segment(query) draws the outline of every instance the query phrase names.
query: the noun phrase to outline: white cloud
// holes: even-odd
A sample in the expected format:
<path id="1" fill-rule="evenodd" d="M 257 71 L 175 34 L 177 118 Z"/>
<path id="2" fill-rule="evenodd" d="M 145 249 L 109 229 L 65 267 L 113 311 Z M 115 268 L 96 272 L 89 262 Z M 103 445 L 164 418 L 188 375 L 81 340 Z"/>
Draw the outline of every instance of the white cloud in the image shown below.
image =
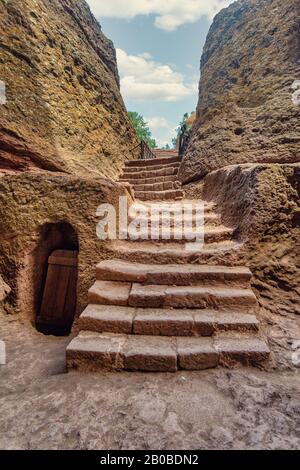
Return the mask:
<path id="1" fill-rule="evenodd" d="M 173 102 L 178 101 L 192 95 L 197 94 L 197 83 L 193 83 L 189 84 L 185 82 L 183 75 L 173 70 L 169 65 L 165 65 L 155 62 L 148 54 L 144 54 L 137 56 L 129 55 L 121 49 L 117 49 L 117 56 L 119 69 L 121 78 L 121 91 L 125 100 L 141 101 L 160 100 L 158 101 Z"/>
<path id="2" fill-rule="evenodd" d="M 163 147 L 167 144 L 171 144 L 172 139 L 176 136 L 176 129 L 173 124 L 170 123 L 165 117 L 159 116 L 153 116 L 155 117 L 145 118 L 145 119 L 159 147 Z"/>
<path id="3" fill-rule="evenodd" d="M 155 130 L 164 128 L 165 129 L 169 129 L 170 127 L 170 125 L 166 118 L 162 117 L 154 117 L 150 118 L 145 118 L 145 119 L 149 126 L 152 131 L 154 132 Z"/>
<path id="4" fill-rule="evenodd" d="M 229 5 L 234 0 L 168 0 L 166 1 L 158 0 L 88 0 L 89 5 L 96 16 L 100 17 L 111 17 L 116 18 L 131 19 L 139 15 L 155 15 L 155 26 L 166 31 L 174 31 L 181 25 L 198 21 L 201 17 L 205 16 L 211 19 L 223 8 Z"/>
<path id="5" fill-rule="evenodd" d="M 143 58 L 147 60 L 148 60 L 152 59 L 152 55 L 150 53 L 146 52 L 145 52 L 141 54 L 139 54 L 139 57 Z"/>

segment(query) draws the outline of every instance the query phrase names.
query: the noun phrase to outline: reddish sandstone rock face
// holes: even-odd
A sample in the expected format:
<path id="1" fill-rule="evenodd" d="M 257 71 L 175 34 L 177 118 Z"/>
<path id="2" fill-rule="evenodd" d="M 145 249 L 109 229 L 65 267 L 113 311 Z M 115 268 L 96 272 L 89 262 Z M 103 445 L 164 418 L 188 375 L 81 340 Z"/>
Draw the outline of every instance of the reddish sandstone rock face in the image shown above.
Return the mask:
<path id="1" fill-rule="evenodd" d="M 119 196 L 127 195 L 122 186 L 105 178 L 85 178 L 60 173 L 27 171 L 3 176 L 0 181 L 0 305 L 6 294 L 5 308 L 8 313 L 19 313 L 22 318 L 34 322 L 39 311 L 41 295 L 44 288 L 43 270 L 51 253 L 57 249 L 79 250 L 77 293 L 77 313 L 81 313 L 87 302 L 88 290 L 95 278 L 95 265 L 99 260 L 109 258 L 110 254 L 107 242 L 99 240 L 96 233 L 96 227 L 99 219 L 96 215 L 97 207 L 103 203 L 109 203 L 118 208 Z"/>
<path id="2" fill-rule="evenodd" d="M 291 347 L 294 338 L 298 338 L 300 333 L 300 199 L 300 164 L 280 165 L 262 164 L 258 165 L 237 165 L 221 169 L 211 173 L 204 178 L 203 194 L 206 199 L 213 199 L 220 208 L 222 223 L 236 226 L 236 234 L 244 243 L 244 263 L 249 266 L 253 274 L 252 284 L 258 297 L 267 332 L 272 350 L 278 354 L 278 362 L 293 367 Z"/>
<path id="3" fill-rule="evenodd" d="M 245 163 L 292 163 L 300 161 L 300 105 L 292 104 L 293 82 L 300 79 L 300 0 L 242 0 L 234 3 L 217 15 L 208 35 L 201 62 L 201 75 L 199 99 L 196 122 L 193 135 L 180 171 L 180 179 L 185 182 L 191 181 L 227 165 Z"/>
<path id="4" fill-rule="evenodd" d="M 10 292 L 10 287 L 6 284 L 0 274 L 0 302 L 2 302 Z"/>
<path id="5" fill-rule="evenodd" d="M 7 103 L 0 105 L 0 169 L 4 172 L 15 170 L 38 169 L 66 171 L 80 176 L 103 175 L 114 177 L 119 174 L 125 160 L 130 158 L 130 151 L 136 144 L 134 135 L 119 89 L 119 80 L 115 52 L 112 42 L 105 37 L 84 0 L 11 0 L 7 2 L 0 0 L 0 80 L 5 83 Z"/>

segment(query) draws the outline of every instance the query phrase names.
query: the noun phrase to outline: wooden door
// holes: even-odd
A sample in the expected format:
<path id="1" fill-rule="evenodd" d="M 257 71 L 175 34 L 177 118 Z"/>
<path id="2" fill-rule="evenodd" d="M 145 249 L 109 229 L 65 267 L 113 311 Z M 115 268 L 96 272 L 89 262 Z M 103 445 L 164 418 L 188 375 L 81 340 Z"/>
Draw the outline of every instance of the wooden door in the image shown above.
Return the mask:
<path id="1" fill-rule="evenodd" d="M 40 311 L 36 322 L 38 330 L 45 333 L 60 334 L 64 335 L 69 333 L 71 329 L 75 315 L 76 305 L 77 270 L 78 264 L 78 251 L 57 250 L 52 253 L 48 260 L 48 266 L 46 279 Z"/>

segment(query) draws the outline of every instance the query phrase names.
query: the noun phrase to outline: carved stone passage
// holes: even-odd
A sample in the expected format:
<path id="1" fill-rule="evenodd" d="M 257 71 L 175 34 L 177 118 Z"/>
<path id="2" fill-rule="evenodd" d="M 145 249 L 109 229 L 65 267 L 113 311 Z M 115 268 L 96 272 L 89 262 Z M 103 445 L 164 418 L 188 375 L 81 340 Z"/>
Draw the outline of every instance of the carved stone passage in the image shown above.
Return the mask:
<path id="1" fill-rule="evenodd" d="M 96 271 L 96 281 L 89 291 L 89 304 L 78 320 L 81 332 L 67 348 L 67 364 L 69 369 L 94 370 L 120 370 L 174 372 L 178 370 L 200 370 L 216 367 L 220 365 L 233 366 L 239 363 L 246 365 L 258 365 L 269 359 L 269 348 L 261 336 L 257 317 L 258 303 L 250 284 L 252 272 L 238 260 L 237 252 L 239 245 L 234 239 L 234 229 L 223 226 L 214 205 L 203 202 L 205 208 L 204 247 L 191 254 L 182 241 L 174 238 L 176 219 L 170 219 L 170 236 L 165 238 L 163 220 L 159 217 L 159 235 L 153 239 L 128 240 L 115 242 L 114 259 L 99 262 Z M 127 163 L 123 177 L 134 183 L 137 198 L 148 201 L 173 201 L 184 198 L 184 190 L 163 189 L 164 184 L 173 184 L 173 180 L 165 182 L 165 178 L 177 180 L 178 162 L 173 159 L 150 160 Z M 183 218 L 192 217 L 191 226 L 195 225 L 195 214 L 189 215 L 185 213 Z M 176 205 L 186 203 L 177 200 Z"/>

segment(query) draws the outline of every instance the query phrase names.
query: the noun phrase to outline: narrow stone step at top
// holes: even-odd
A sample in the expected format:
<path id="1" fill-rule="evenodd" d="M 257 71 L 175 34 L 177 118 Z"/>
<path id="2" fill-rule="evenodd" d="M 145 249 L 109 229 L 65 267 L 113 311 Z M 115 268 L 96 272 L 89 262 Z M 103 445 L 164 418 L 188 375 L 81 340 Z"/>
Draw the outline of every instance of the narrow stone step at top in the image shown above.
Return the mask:
<path id="1" fill-rule="evenodd" d="M 233 285 L 237 284 L 244 287 L 249 287 L 252 274 L 250 270 L 246 267 L 233 267 L 206 265 L 195 265 L 191 264 L 177 265 L 156 265 L 133 263 L 120 260 L 108 260 L 98 263 L 96 272 L 97 280 L 108 281 L 112 281 L 131 282 L 147 284 L 186 286 L 196 284 L 228 284 Z"/>
<path id="2" fill-rule="evenodd" d="M 135 192 L 135 197 L 140 200 L 142 201 L 146 201 L 161 200 L 159 201 L 168 200 L 179 200 L 183 198 L 185 193 L 181 190 L 167 190 L 165 191 L 143 191 Z"/>
<path id="3" fill-rule="evenodd" d="M 124 180 L 128 181 L 129 179 L 133 179 L 140 180 L 138 179 L 157 178 L 162 178 L 162 177 L 178 175 L 178 168 L 176 167 L 170 167 L 166 168 L 163 168 L 159 170 L 144 170 L 142 169 L 137 172 L 128 173 L 126 170 L 121 177 L 123 181 Z"/>
<path id="4" fill-rule="evenodd" d="M 96 281 L 89 291 L 88 299 L 90 304 L 94 304 L 124 306 L 148 308 L 171 308 L 218 309 L 242 309 L 246 313 L 248 310 L 253 309 L 257 306 L 257 299 L 251 289 L 241 289 L 228 287 L 198 286 L 179 286 L 157 285 L 144 285 L 136 283 L 131 283 L 111 281 Z"/>
<path id="5" fill-rule="evenodd" d="M 228 364 L 258 365 L 268 360 L 270 351 L 266 343 L 258 336 L 254 335 L 241 337 L 237 340 L 228 338 L 221 339 L 205 338 L 144 336 L 140 335 L 127 335 L 101 334 L 83 330 L 69 345 L 66 352 L 67 366 L 68 370 L 95 371 L 99 370 L 110 371 L 123 371 L 121 370 L 152 372 L 175 372 L 179 370 L 202 370 Z"/>
<path id="6" fill-rule="evenodd" d="M 139 167 L 130 166 L 132 167 L 126 167 L 124 173 L 129 174 L 135 173 L 139 173 L 141 170 L 144 171 L 156 171 L 164 169 L 175 169 L 179 170 L 180 164 L 178 163 L 168 163 L 166 164 L 162 164 L 147 166 Z"/>
<path id="7" fill-rule="evenodd" d="M 170 158 L 161 158 L 142 160 L 136 160 L 126 161 L 125 163 L 125 167 L 133 167 L 154 166 L 162 164 L 180 163 L 181 162 L 181 158 L 177 156 L 173 156 Z"/>
<path id="8" fill-rule="evenodd" d="M 165 158 L 178 157 L 182 158 L 179 155 L 179 151 L 176 149 L 167 150 L 165 149 L 154 149 L 153 151 L 156 156 L 156 158 Z"/>
<path id="9" fill-rule="evenodd" d="M 228 331 L 249 332 L 257 332 L 259 327 L 259 323 L 255 315 L 229 311 L 199 310 L 189 310 L 183 309 L 179 310 L 167 309 L 148 309 L 127 307 L 96 305 L 90 304 L 81 315 L 79 319 L 79 326 L 80 330 L 94 331 L 100 333 L 129 334 L 157 336 L 211 336 L 218 332 Z"/>
<path id="10" fill-rule="evenodd" d="M 156 177 L 154 178 L 152 177 L 143 179 L 139 178 L 139 179 L 130 178 L 124 179 L 123 177 L 119 179 L 120 184 L 121 183 L 128 183 L 134 186 L 137 185 L 155 184 L 158 181 Z M 159 181 L 164 183 L 169 182 L 173 182 L 178 181 L 177 176 L 178 175 L 169 175 L 167 176 L 162 176 Z"/>
<path id="11" fill-rule="evenodd" d="M 112 243 L 111 252 L 111 256 L 117 258 L 128 261 L 134 261 L 138 260 L 143 263 L 154 264 L 158 263 L 167 264 L 186 264 L 190 263 L 199 264 L 218 264 L 230 266 L 231 265 L 236 265 L 238 252 L 243 249 L 243 244 L 233 240 L 228 240 L 217 243 L 205 244 L 201 250 L 194 252 L 183 249 L 182 245 L 174 242 L 168 244 L 159 242 L 147 241 L 122 241 L 118 240 Z"/>
<path id="12" fill-rule="evenodd" d="M 140 230 L 138 234 L 139 238 L 134 241 L 138 241 L 142 242 L 146 240 L 154 242 L 158 241 L 162 243 L 172 243 L 176 240 L 178 244 L 192 243 L 196 241 L 197 234 L 197 230 L 182 230 L 175 228 L 166 229 L 162 227 L 158 230 L 152 233 L 148 226 L 146 230 Z M 216 227 L 204 226 L 204 243 L 214 243 L 232 239 L 234 233 L 233 229 L 225 227 Z"/>

